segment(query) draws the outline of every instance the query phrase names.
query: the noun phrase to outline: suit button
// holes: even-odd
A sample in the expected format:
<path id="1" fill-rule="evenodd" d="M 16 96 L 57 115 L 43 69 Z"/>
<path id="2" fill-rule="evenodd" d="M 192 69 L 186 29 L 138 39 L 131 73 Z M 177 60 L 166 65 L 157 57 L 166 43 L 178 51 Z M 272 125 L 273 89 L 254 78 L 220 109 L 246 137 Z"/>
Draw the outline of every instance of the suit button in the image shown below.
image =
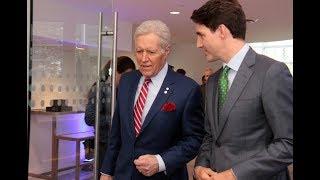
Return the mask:
<path id="1" fill-rule="evenodd" d="M 222 146 L 220 145 L 222 144 L 218 141 L 215 141 L 215 145 L 218 147 Z"/>

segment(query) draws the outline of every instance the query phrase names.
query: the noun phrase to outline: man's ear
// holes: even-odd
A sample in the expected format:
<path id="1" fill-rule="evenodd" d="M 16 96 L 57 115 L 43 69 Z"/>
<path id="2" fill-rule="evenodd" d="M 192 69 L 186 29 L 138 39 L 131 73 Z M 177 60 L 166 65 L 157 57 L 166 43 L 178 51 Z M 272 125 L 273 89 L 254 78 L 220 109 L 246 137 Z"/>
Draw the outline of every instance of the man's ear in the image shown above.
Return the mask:
<path id="1" fill-rule="evenodd" d="M 168 46 L 165 48 L 165 52 L 166 56 L 168 56 L 171 50 L 171 48 L 172 47 Z"/>
<path id="2" fill-rule="evenodd" d="M 229 37 L 230 37 L 231 33 L 227 27 L 223 24 L 221 24 L 217 29 L 219 32 L 219 37 L 220 35 L 221 39 L 225 39 Z"/>

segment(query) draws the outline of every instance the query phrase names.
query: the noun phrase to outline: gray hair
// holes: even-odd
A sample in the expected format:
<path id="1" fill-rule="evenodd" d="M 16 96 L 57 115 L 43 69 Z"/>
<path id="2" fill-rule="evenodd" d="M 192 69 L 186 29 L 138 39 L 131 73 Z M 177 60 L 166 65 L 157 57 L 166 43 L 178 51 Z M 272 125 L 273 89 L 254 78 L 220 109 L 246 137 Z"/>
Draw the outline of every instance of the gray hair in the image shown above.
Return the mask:
<path id="1" fill-rule="evenodd" d="M 140 24 L 137 28 L 134 35 L 134 39 L 136 39 L 138 36 L 153 33 L 159 37 L 160 39 L 160 46 L 164 49 L 166 49 L 168 47 L 170 47 L 171 41 L 170 43 L 171 36 L 170 31 L 167 25 L 161 21 L 159 20 L 147 20 Z"/>

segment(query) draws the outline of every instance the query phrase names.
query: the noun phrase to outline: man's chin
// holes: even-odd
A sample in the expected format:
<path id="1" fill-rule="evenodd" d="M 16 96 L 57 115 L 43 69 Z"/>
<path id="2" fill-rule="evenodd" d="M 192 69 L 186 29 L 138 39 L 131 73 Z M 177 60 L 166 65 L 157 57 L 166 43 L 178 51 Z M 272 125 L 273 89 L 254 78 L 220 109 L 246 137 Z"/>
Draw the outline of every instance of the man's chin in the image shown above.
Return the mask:
<path id="1" fill-rule="evenodd" d="M 206 55 L 206 58 L 208 62 L 214 62 L 219 60 L 219 59 L 215 57 L 210 55 Z"/>
<path id="2" fill-rule="evenodd" d="M 212 62 L 216 60 L 212 57 L 208 56 L 206 56 L 206 58 L 208 62 Z"/>
<path id="3" fill-rule="evenodd" d="M 140 71 L 143 76 L 148 78 L 151 77 L 151 73 L 150 72 L 142 71 L 140 69 Z"/>

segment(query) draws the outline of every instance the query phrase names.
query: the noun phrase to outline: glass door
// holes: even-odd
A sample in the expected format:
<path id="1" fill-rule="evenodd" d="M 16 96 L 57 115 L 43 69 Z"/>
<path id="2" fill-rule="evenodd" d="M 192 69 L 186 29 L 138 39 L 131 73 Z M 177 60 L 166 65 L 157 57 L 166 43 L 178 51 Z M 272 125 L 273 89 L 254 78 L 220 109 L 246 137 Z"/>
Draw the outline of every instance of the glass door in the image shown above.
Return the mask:
<path id="1" fill-rule="evenodd" d="M 87 105 L 91 101 L 89 97 L 90 93 L 102 78 L 105 71 L 101 72 L 101 70 L 113 56 L 113 36 L 103 36 L 101 43 L 101 58 L 98 64 L 98 57 L 99 47 L 98 43 L 99 35 L 99 12 L 103 12 L 102 31 L 113 31 L 114 24 L 113 0 L 96 0 L 88 1 L 70 0 L 66 1 L 48 0 L 32 0 L 30 4 L 30 39 L 29 72 L 29 166 L 28 171 L 29 179 L 95 179 L 94 167 L 96 159 L 95 155 L 95 123 L 91 124 L 86 121 L 85 116 Z M 104 105 L 112 102 L 99 98 L 96 104 Z"/>

